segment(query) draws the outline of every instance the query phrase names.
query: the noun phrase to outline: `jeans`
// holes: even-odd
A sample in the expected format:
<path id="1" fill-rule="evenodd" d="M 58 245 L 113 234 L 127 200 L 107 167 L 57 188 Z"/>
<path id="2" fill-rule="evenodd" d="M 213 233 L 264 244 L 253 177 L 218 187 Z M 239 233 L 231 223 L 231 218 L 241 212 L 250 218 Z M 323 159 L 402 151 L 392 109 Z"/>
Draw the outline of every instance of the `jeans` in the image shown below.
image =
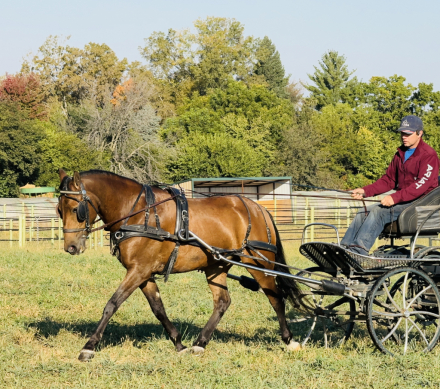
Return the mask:
<path id="1" fill-rule="evenodd" d="M 382 232 L 386 224 L 397 220 L 398 216 L 412 203 L 408 203 L 397 204 L 390 207 L 385 207 L 380 204 L 375 204 L 367 207 L 368 216 L 366 218 L 364 209 L 359 210 L 346 232 L 341 244 L 345 246 L 361 246 L 350 248 L 360 254 L 368 255 L 369 251 L 373 245 L 376 239 Z"/>

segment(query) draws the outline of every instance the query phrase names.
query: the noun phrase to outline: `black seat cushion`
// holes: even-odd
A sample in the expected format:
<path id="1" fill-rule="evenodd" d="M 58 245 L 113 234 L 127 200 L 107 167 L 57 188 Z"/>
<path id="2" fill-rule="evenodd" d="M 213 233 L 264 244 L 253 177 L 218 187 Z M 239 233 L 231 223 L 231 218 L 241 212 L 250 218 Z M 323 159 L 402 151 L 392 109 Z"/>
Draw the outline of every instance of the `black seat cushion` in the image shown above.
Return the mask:
<path id="1" fill-rule="evenodd" d="M 415 235 L 420 224 L 424 220 L 431 210 L 435 209 L 435 206 L 440 206 L 440 187 L 437 187 L 426 195 L 416 200 L 407 208 L 401 213 L 396 222 L 386 224 L 381 235 L 386 236 L 396 237 L 398 238 L 402 236 Z M 426 222 L 419 235 L 436 235 L 440 233 L 440 223 L 432 222 L 438 215 L 434 215 L 430 220 L 430 222 Z"/>

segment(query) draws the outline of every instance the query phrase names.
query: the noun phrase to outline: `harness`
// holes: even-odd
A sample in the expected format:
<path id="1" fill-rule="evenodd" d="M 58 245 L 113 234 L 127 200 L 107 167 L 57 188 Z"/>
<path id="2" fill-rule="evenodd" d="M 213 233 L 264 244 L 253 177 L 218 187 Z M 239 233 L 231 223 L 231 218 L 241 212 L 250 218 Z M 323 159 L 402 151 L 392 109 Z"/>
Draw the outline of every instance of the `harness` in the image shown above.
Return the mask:
<path id="1" fill-rule="evenodd" d="M 118 220 L 104 225 L 108 226 L 120 221 L 124 221 L 121 227 L 117 231 L 110 233 L 111 253 L 119 258 L 119 243 L 134 237 L 144 237 L 160 241 L 171 241 L 176 243 L 175 247 L 171 253 L 163 270 L 159 274 L 164 276 L 165 283 L 173 269 L 181 245 L 190 245 L 202 248 L 206 247 L 198 241 L 190 237 L 188 202 L 183 190 L 171 187 L 166 188 L 171 197 L 157 204 L 151 185 L 143 185 L 128 215 Z M 248 218 L 248 224 L 243 242 L 240 248 L 234 249 L 225 249 L 212 247 L 216 253 L 230 256 L 243 257 L 270 262 L 259 250 L 277 253 L 277 247 L 271 243 L 271 234 L 265 215 L 261 206 L 257 204 L 265 222 L 268 242 L 248 240 L 252 228 L 250 210 L 241 195 L 236 195 L 242 202 L 247 212 Z M 87 194 L 81 182 L 81 191 L 60 190 L 60 195 L 79 203 L 76 210 L 78 221 L 85 222 L 85 228 L 71 229 L 63 229 L 64 233 L 84 232 L 88 234 L 98 228 L 92 230 L 90 220 L 88 204 L 99 214 L 97 209 Z M 160 225 L 160 221 L 156 206 L 163 202 L 173 199 L 176 204 L 176 221 L 174 234 L 162 229 Z M 145 210 L 145 220 L 143 224 L 127 225 L 129 218 Z M 133 212 L 144 193 L 147 206 L 140 211 Z M 247 255 L 242 252 L 246 249 L 255 252 L 258 256 Z M 150 225 L 151 208 L 154 213 L 154 225 Z M 81 201 L 68 195 L 81 195 Z"/>

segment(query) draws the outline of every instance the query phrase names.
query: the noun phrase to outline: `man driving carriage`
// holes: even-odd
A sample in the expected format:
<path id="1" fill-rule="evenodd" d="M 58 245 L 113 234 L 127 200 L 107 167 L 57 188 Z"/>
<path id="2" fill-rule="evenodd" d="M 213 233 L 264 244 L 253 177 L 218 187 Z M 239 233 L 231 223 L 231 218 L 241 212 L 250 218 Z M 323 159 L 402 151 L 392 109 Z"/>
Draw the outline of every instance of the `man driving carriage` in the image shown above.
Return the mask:
<path id="1" fill-rule="evenodd" d="M 416 199 L 428 193 L 438 186 L 439 166 L 439 159 L 435 150 L 423 141 L 423 124 L 421 119 L 416 116 L 410 115 L 402 119 L 398 132 L 400 132 L 402 144 L 398 149 L 384 175 L 374 183 L 361 188 L 353 189 L 351 196 L 355 199 L 360 200 L 364 197 L 369 197 L 382 194 L 394 189 L 396 192 L 383 198 L 380 203 L 367 207 L 367 213 L 363 210 L 359 211 L 346 232 L 341 244 L 353 252 L 367 256 L 376 239 L 382 232 L 386 224 L 397 220 L 398 216 Z"/>

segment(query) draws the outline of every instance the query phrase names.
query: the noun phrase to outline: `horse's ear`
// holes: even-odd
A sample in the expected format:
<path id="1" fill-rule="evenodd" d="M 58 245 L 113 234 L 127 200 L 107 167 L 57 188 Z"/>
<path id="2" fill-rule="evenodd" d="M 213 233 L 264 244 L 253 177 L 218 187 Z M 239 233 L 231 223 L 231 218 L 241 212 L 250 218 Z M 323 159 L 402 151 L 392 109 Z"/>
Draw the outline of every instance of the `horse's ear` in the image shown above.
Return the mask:
<path id="1" fill-rule="evenodd" d="M 60 182 L 62 182 L 64 178 L 65 177 L 67 176 L 66 172 L 61 168 L 60 167 L 59 172 Z"/>
<path id="2" fill-rule="evenodd" d="M 80 183 L 81 185 L 81 180 L 80 175 L 76 170 L 74 173 L 74 185 L 76 188 L 76 189 L 80 190 L 81 186 Z"/>

